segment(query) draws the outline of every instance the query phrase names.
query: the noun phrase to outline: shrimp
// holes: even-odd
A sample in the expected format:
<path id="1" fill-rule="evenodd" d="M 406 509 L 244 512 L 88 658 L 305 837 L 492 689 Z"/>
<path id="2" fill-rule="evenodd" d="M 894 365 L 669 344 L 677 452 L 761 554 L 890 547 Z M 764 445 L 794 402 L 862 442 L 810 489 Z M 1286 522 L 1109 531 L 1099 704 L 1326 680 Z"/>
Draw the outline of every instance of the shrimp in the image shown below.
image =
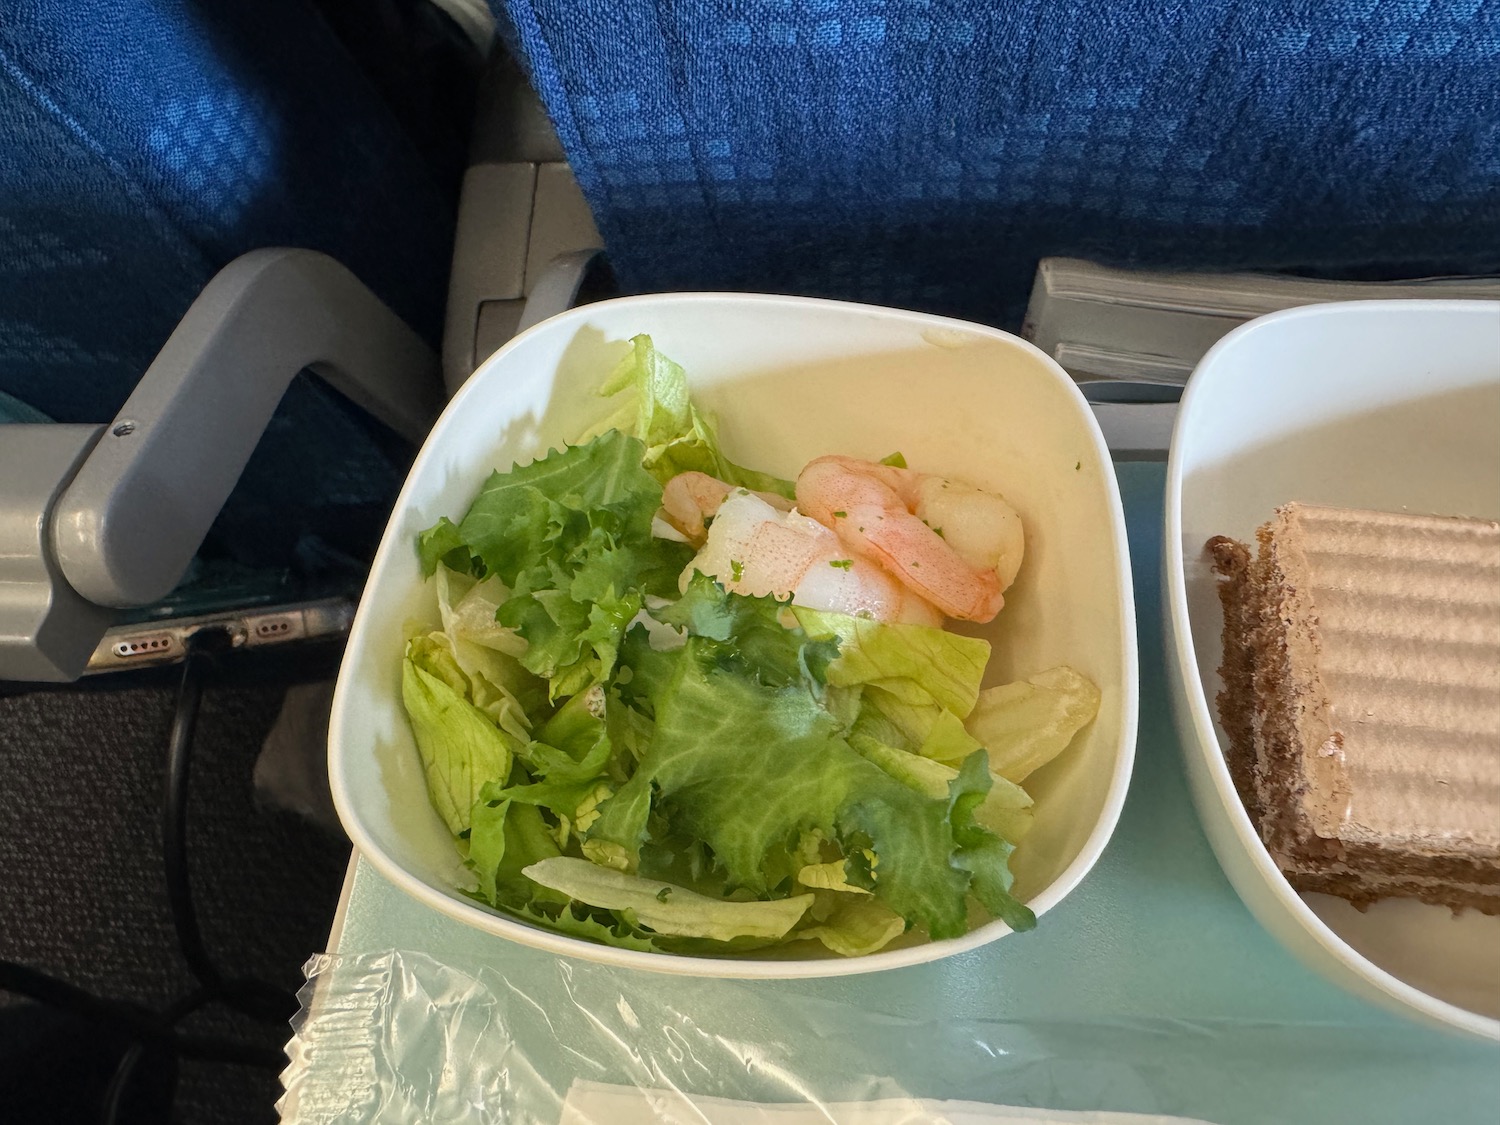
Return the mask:
<path id="1" fill-rule="evenodd" d="M 684 591 L 696 571 L 705 573 L 733 592 L 756 596 L 790 597 L 793 604 L 886 622 L 902 622 L 941 626 L 941 614 L 879 565 L 851 555 L 836 534 L 822 524 L 795 511 L 783 511 L 759 495 L 736 488 L 719 504 L 703 548 L 684 570 L 679 583 Z"/>
<path id="2" fill-rule="evenodd" d="M 665 522 L 685 537 L 688 542 L 696 546 L 702 546 L 707 536 L 707 519 L 715 515 L 725 500 L 736 488 L 722 480 L 698 471 L 687 471 L 672 477 L 664 487 L 661 514 Z M 793 504 L 784 497 L 768 492 L 752 493 L 780 512 L 791 511 Z"/>
<path id="3" fill-rule="evenodd" d="M 1004 604 L 1003 592 L 1012 584 L 1023 557 L 1024 537 L 1020 517 L 1001 495 L 937 476 L 841 456 L 826 456 L 811 461 L 797 478 L 796 492 L 799 509 L 834 530 L 850 552 L 880 564 L 910 589 L 950 617 L 983 622 L 992 620 Z"/>

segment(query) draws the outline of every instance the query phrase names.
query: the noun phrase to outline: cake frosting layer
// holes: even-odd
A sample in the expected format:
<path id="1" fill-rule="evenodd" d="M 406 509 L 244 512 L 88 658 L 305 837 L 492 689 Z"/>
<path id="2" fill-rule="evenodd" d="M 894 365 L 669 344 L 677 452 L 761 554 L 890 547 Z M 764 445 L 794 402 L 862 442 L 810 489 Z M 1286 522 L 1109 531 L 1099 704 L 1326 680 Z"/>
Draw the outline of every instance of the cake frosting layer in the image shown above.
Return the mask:
<path id="1" fill-rule="evenodd" d="M 1288 599 L 1298 603 L 1289 627 L 1307 634 L 1294 647 L 1291 675 L 1300 686 L 1312 738 L 1303 743 L 1303 814 L 1318 836 L 1410 852 L 1500 859 L 1500 525 L 1489 521 L 1344 510 L 1293 503 L 1277 510 L 1269 542 Z"/>

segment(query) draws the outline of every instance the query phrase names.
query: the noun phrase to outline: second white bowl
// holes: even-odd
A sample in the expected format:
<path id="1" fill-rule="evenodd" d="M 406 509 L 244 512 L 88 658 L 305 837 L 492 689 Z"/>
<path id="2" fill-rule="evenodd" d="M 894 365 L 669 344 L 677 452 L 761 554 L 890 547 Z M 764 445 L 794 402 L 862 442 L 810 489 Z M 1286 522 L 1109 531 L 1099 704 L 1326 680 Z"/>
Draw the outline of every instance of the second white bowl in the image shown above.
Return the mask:
<path id="1" fill-rule="evenodd" d="M 1294 892 L 1271 859 L 1237 796 L 1224 759 L 1226 741 L 1216 713 L 1223 618 L 1204 543 L 1220 533 L 1249 542 L 1278 505 L 1294 500 L 1344 507 L 1500 518 L 1500 302 L 1383 301 L 1309 306 L 1263 317 L 1231 332 L 1199 363 L 1181 403 L 1168 469 L 1164 555 L 1169 680 L 1193 797 L 1211 844 L 1231 882 L 1260 921 L 1308 964 L 1358 993 L 1429 1023 L 1500 1041 L 1500 918 L 1402 900 L 1383 900 L 1362 913 L 1340 898 Z"/>

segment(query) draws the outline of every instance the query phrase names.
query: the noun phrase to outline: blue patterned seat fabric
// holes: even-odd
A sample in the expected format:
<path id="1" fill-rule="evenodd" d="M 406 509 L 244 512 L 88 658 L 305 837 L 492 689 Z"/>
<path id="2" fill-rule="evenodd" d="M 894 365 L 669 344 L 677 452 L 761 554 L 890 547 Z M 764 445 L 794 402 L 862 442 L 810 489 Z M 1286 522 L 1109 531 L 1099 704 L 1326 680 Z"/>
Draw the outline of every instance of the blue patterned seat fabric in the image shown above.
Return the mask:
<path id="1" fill-rule="evenodd" d="M 323 250 L 338 258 L 432 341 L 438 336 L 451 244 L 453 203 L 308 0 L 7 0 L 0 7 L 0 392 L 60 422 L 110 420 L 202 286 L 229 260 L 257 246 L 286 245 Z M 294 384 L 212 534 L 209 547 L 242 564 L 285 565 L 298 550 L 363 552 L 378 533 L 411 453 L 339 396 L 304 376 Z"/>
<path id="2" fill-rule="evenodd" d="M 799 292 L 938 310 L 1013 327 L 1019 320 L 1039 256 L 1066 254 L 1114 263 L 1376 277 L 1500 271 L 1500 0 L 609 0 L 491 0 L 553 117 L 624 286 L 638 290 L 723 288 Z"/>

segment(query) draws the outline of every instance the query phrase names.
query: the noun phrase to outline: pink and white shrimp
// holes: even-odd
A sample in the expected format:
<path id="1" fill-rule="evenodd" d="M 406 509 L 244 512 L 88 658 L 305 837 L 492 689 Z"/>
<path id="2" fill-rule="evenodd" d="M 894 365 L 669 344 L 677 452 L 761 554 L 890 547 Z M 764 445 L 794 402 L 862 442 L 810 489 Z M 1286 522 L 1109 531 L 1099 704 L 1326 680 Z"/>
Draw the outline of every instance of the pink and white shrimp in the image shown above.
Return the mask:
<path id="1" fill-rule="evenodd" d="M 886 622 L 901 622 L 941 626 L 941 614 L 877 564 L 853 556 L 831 529 L 789 508 L 787 501 L 733 488 L 711 477 L 685 482 L 676 491 L 680 503 L 670 521 L 682 531 L 694 525 L 685 497 L 691 492 L 707 501 L 698 511 L 697 526 L 712 515 L 702 549 L 683 571 L 680 585 L 685 590 L 695 572 L 704 572 L 732 591 L 748 595 L 787 598 L 798 605 Z M 679 477 L 666 486 L 670 494 Z"/>
<path id="2" fill-rule="evenodd" d="M 981 622 L 992 620 L 1004 604 L 1003 592 L 1014 580 L 1024 552 L 1024 535 L 1019 515 L 1001 495 L 945 478 L 843 456 L 824 456 L 805 465 L 796 483 L 798 509 L 835 531 L 848 552 L 881 565 L 909 589 L 950 617 Z"/>
<path id="3" fill-rule="evenodd" d="M 664 485 L 661 517 L 695 546 L 702 546 L 707 536 L 707 519 L 714 516 L 735 487 L 710 475 L 696 471 L 686 471 L 673 477 Z M 766 492 L 751 492 L 779 512 L 792 511 L 793 503 L 780 495 Z"/>

